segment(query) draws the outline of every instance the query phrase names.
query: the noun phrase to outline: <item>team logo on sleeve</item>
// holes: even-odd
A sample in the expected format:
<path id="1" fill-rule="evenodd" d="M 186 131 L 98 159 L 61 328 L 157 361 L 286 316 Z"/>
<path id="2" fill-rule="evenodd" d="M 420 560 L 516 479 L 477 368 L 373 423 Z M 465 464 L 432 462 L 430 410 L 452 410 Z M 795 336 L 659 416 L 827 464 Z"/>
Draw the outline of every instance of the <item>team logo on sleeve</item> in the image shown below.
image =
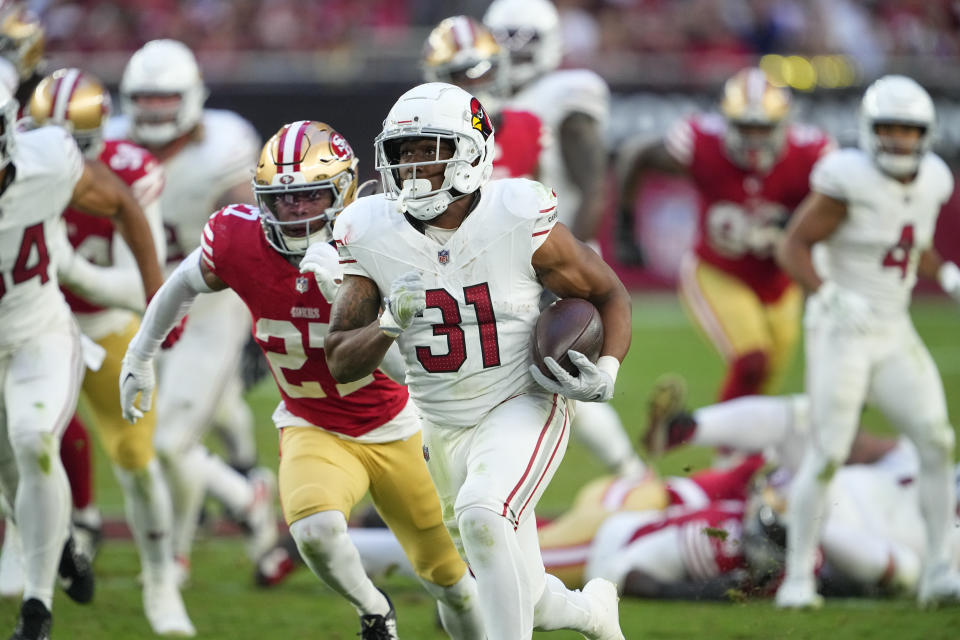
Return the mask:
<path id="1" fill-rule="evenodd" d="M 295 283 L 295 288 L 297 292 L 301 293 L 306 293 L 309 287 L 309 280 L 308 276 L 298 276 Z"/>
<path id="2" fill-rule="evenodd" d="M 471 124 L 473 128 L 480 132 L 485 140 L 493 133 L 493 126 L 485 110 L 482 106 L 477 98 L 473 97 L 470 103 L 472 118 Z"/>

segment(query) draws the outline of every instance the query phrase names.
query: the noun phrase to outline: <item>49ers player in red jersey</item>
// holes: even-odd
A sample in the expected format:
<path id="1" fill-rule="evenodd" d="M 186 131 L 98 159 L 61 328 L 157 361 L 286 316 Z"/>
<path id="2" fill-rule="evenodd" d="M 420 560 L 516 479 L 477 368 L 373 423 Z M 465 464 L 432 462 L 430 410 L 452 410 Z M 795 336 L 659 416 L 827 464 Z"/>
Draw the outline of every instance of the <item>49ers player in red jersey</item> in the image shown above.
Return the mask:
<path id="1" fill-rule="evenodd" d="M 142 327 L 128 347 L 121 376 L 123 412 L 134 420 L 147 408 L 154 383 L 152 363 L 164 335 L 199 294 L 231 288 L 243 299 L 253 318 L 254 336 L 267 359 L 283 399 L 272 416 L 280 434 L 279 488 L 285 518 L 302 557 L 315 574 L 352 604 L 360 614 L 362 638 L 396 639 L 396 614 L 389 599 L 368 579 L 347 533 L 347 517 L 368 489 L 381 515 L 396 534 L 426 589 L 438 600 L 441 619 L 451 638 L 479 640 L 485 636 L 476 610 L 476 586 L 443 526 L 439 502 L 423 461 L 419 419 L 405 389 L 379 370 L 350 384 L 338 384 L 328 370 L 323 348 L 332 302 L 340 276 L 336 251 L 329 245 L 334 217 L 357 196 L 357 161 L 346 139 L 325 123 L 299 120 L 280 129 L 263 147 L 253 184 L 260 208 L 244 204 L 229 205 L 211 216 L 203 231 L 200 247 L 184 260 L 147 308 Z"/>
<path id="2" fill-rule="evenodd" d="M 501 107 L 510 90 L 505 67 L 509 65 L 509 57 L 486 27 L 470 17 L 461 15 L 444 19 L 430 33 L 424 44 L 421 60 L 423 74 L 425 82 L 446 82 L 460 87 L 477 97 L 486 109 L 496 131 L 494 165 L 492 178 L 538 178 L 540 154 L 549 141 L 547 132 L 538 116 L 528 111 Z"/>
<path id="3" fill-rule="evenodd" d="M 140 554 L 143 577 L 143 603 L 148 620 L 157 635 L 193 636 L 195 631 L 184 607 L 176 582 L 171 536 L 171 506 L 169 490 L 154 452 L 155 412 L 149 412 L 135 428 L 125 422 L 119 410 L 120 397 L 116 379 L 119 374 L 124 350 L 139 326 L 138 314 L 145 306 L 143 288 L 131 253 L 111 221 L 68 208 L 63 215 L 72 251 L 58 268 L 64 295 L 83 333 L 102 347 L 105 356 L 99 367 L 85 373 L 81 393 L 123 491 L 129 523 Z M 35 125 L 56 124 L 68 129 L 87 158 L 98 159 L 129 186 L 149 221 L 160 263 L 166 254 L 159 197 L 164 184 L 162 167 L 148 151 L 128 141 L 103 141 L 103 126 L 110 112 L 110 96 L 98 78 L 73 67 L 56 71 L 41 80 L 29 102 L 29 115 Z M 82 454 L 71 434 L 82 428 L 76 415 L 65 435 L 62 448 L 65 467 L 71 467 Z"/>
<path id="4" fill-rule="evenodd" d="M 790 96 L 788 90 L 774 86 L 760 68 L 747 68 L 734 75 L 725 85 L 719 113 L 698 115 L 678 121 L 659 142 L 640 149 L 630 162 L 621 189 L 621 242 L 633 242 L 633 206 L 646 174 L 652 170 L 687 174 L 701 195 L 700 226 L 693 250 L 680 269 L 680 295 L 693 318 L 729 365 L 719 400 L 772 390 L 788 365 L 798 340 L 802 296 L 799 289 L 777 265 L 772 256 L 788 217 L 809 191 L 809 174 L 815 162 L 835 144 L 819 129 L 789 122 Z"/>

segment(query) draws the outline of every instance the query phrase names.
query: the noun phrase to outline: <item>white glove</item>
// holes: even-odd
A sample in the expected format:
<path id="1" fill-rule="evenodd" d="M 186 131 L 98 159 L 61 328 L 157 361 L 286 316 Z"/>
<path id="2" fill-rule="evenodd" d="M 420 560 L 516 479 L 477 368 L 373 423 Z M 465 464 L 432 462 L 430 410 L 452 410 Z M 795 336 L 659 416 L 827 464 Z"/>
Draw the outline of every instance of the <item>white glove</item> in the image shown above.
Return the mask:
<path id="1" fill-rule="evenodd" d="M 396 338 L 412 324 L 414 318 L 422 313 L 426 306 L 426 290 L 420 271 L 411 271 L 393 280 L 390 292 L 384 303 L 384 310 L 379 319 L 380 328 L 388 337 Z"/>
<path id="2" fill-rule="evenodd" d="M 328 303 L 332 303 L 342 280 L 342 271 L 337 250 L 327 242 L 315 242 L 308 247 L 299 267 L 301 273 L 312 272 L 322 295 Z"/>
<path id="3" fill-rule="evenodd" d="M 938 271 L 937 278 L 940 285 L 944 292 L 948 293 L 954 300 L 960 303 L 960 269 L 954 262 L 944 262 Z"/>
<path id="4" fill-rule="evenodd" d="M 551 357 L 544 358 L 544 363 L 557 380 L 552 380 L 542 373 L 536 365 L 530 365 L 530 372 L 538 384 L 547 391 L 565 396 L 569 399 L 590 402 L 606 402 L 612 398 L 619 361 L 611 356 L 602 356 L 595 365 L 582 353 L 571 350 L 567 352 L 571 361 L 580 371 L 579 377 L 572 376 Z"/>
<path id="5" fill-rule="evenodd" d="M 123 358 L 119 382 L 122 414 L 127 421 L 134 423 L 151 409 L 152 395 L 155 384 L 155 377 L 152 360 L 143 358 L 132 350 L 128 350 Z M 139 403 L 135 403 L 138 392 L 140 396 Z"/>
<path id="6" fill-rule="evenodd" d="M 821 318 L 828 317 L 833 324 L 857 333 L 863 334 L 872 329 L 876 323 L 876 315 L 872 310 L 869 301 L 859 293 L 844 288 L 826 280 L 810 298 L 808 302 L 808 318 L 814 322 Z"/>

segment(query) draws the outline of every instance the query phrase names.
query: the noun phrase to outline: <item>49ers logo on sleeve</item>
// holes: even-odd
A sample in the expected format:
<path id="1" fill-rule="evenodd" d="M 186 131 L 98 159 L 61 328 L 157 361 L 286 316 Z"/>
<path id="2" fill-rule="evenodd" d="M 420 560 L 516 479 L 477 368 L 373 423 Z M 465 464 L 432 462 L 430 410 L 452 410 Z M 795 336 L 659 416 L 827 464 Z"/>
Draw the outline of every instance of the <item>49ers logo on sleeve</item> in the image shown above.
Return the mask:
<path id="1" fill-rule="evenodd" d="M 331 150 L 339 159 L 344 160 L 351 159 L 354 155 L 349 144 L 343 136 L 337 132 L 333 132 L 330 137 L 330 146 Z"/>
<path id="2" fill-rule="evenodd" d="M 477 98 L 471 98 L 470 106 L 472 118 L 471 123 L 472 127 L 480 132 L 485 140 L 493 133 L 493 126 L 485 110 Z"/>

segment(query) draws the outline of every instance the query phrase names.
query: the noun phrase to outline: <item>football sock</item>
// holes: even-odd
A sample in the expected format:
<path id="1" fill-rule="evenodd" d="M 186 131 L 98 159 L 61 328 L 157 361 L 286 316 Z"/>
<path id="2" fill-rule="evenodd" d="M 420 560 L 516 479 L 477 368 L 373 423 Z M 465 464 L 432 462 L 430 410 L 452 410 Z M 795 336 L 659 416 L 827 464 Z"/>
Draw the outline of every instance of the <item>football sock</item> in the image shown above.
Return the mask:
<path id="1" fill-rule="evenodd" d="M 386 528 L 361 528 L 351 527 L 348 531 L 351 540 L 358 551 L 366 574 L 375 579 L 390 575 L 395 572 L 410 577 L 417 577 L 400 544 L 393 532 Z"/>
<path id="2" fill-rule="evenodd" d="M 289 530 L 295 541 L 301 556 L 316 576 L 350 602 L 361 615 L 387 615 L 390 606 L 383 593 L 379 591 L 365 574 L 359 553 L 348 535 L 346 519 L 340 511 L 325 511 L 310 515 L 291 524 Z"/>
<path id="3" fill-rule="evenodd" d="M 954 473 L 951 463 L 953 451 L 951 447 L 944 447 L 935 442 L 916 441 L 918 452 L 920 456 L 920 467 L 917 484 L 921 512 L 925 520 L 927 537 L 927 565 L 933 567 L 950 566 L 950 538 L 956 506 L 956 501 Z M 951 429 L 950 425 L 944 425 L 941 429 Z"/>
<path id="4" fill-rule="evenodd" d="M 209 455 L 202 445 L 194 445 L 181 454 L 162 458 L 164 472 L 167 479 L 172 501 L 173 527 L 172 531 L 173 549 L 175 556 L 185 559 L 189 559 L 193 540 L 195 536 L 199 515 L 206 492 L 207 480 L 206 476 L 207 470 L 206 459 Z"/>
<path id="5" fill-rule="evenodd" d="M 693 417 L 697 425 L 690 444 L 709 446 L 724 446 L 741 451 L 756 452 L 779 443 L 785 438 L 794 416 L 792 399 L 787 396 L 748 396 L 712 405 L 694 411 Z"/>
<path id="6" fill-rule="evenodd" d="M 73 507 L 79 511 L 91 504 L 93 491 L 93 476 L 91 460 L 91 441 L 89 433 L 78 416 L 74 415 L 67 426 L 61 440 L 60 456 L 68 479 L 72 497 Z"/>
<path id="7" fill-rule="evenodd" d="M 249 508 L 254 498 L 253 490 L 250 482 L 246 477 L 217 456 L 208 452 L 205 460 L 206 470 L 206 487 L 211 495 L 226 506 L 230 512 L 241 518 Z"/>
<path id="8" fill-rule="evenodd" d="M 533 597 L 517 534 L 509 521 L 491 510 L 481 507 L 468 507 L 458 515 L 458 525 L 467 560 L 477 580 L 479 606 L 485 623 L 488 640 L 508 640 L 531 637 L 533 628 Z"/>
<path id="9" fill-rule="evenodd" d="M 173 557 L 171 533 L 172 523 L 172 509 L 169 490 L 163 478 L 159 463 L 153 458 L 144 469 L 133 471 L 114 466 L 114 470 L 124 494 L 126 516 L 137 545 L 145 578 L 149 580 L 160 581 L 173 578 Z"/>
<path id="10" fill-rule="evenodd" d="M 477 603 L 477 588 L 475 579 L 468 572 L 457 582 L 452 585 L 445 587 L 420 579 L 426 590 L 438 601 L 438 610 L 442 626 L 452 640 L 482 640 L 486 638 L 484 626 Z"/>
<path id="11" fill-rule="evenodd" d="M 741 355 L 729 363 L 727 375 L 722 388 L 719 400 L 724 401 L 743 396 L 760 393 L 769 373 L 769 357 L 765 352 L 756 350 Z"/>
<path id="12" fill-rule="evenodd" d="M 790 490 L 787 514 L 787 534 L 786 573 L 788 577 L 803 578 L 813 578 L 816 551 L 822 526 L 830 477 L 825 472 L 828 466 L 828 461 L 826 457 L 813 448 L 809 448 L 793 480 Z"/>
<path id="13" fill-rule="evenodd" d="M 610 404 L 597 402 L 577 402 L 571 427 L 571 435 L 605 466 L 608 471 L 618 474 L 631 473 L 642 473 L 644 466 L 634 449 L 630 439 L 618 414 Z"/>
<path id="14" fill-rule="evenodd" d="M 66 474 L 59 457 L 59 440 L 47 433 L 25 432 L 13 432 L 11 436 L 19 477 L 15 502 L 15 517 L 21 537 L 24 574 L 24 599 L 37 598 L 49 609 L 52 605 L 53 589 L 64 544 L 68 536 L 70 512 L 70 490 Z"/>
<path id="15" fill-rule="evenodd" d="M 560 579 L 550 574 L 546 574 L 546 586 L 535 606 L 535 627 L 539 630 L 547 631 L 563 629 L 582 631 L 588 630 L 591 617 L 591 606 L 587 597 L 578 590 L 568 590 Z"/>

